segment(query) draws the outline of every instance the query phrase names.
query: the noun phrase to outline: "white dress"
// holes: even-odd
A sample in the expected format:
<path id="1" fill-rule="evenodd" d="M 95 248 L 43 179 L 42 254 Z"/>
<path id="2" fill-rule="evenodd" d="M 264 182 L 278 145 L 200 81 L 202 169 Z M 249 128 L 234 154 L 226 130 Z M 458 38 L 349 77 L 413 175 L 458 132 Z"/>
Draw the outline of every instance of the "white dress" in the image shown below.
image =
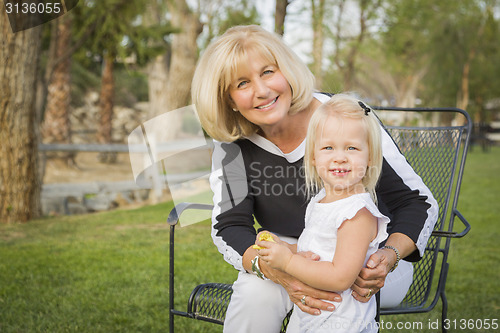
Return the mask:
<path id="1" fill-rule="evenodd" d="M 380 212 L 368 193 L 364 193 L 353 195 L 347 198 L 329 203 L 318 203 L 325 195 L 325 189 L 312 198 L 307 208 L 305 218 L 305 228 L 298 240 L 297 251 L 311 251 L 319 255 L 321 261 L 332 261 L 335 252 L 338 229 L 344 221 L 353 218 L 361 208 L 367 208 L 373 216 L 377 217 L 378 225 L 377 237 L 370 243 L 364 262 L 365 266 L 370 255 L 377 251 L 379 244 L 387 238 L 387 225 L 390 219 Z M 342 299 L 340 303 L 332 302 L 336 308 L 334 312 L 324 311 L 318 316 L 310 315 L 302 311 L 295 305 L 289 325 L 286 333 L 307 332 L 377 332 L 377 325 L 375 321 L 376 309 L 376 300 L 374 296 L 366 303 L 357 302 L 351 295 L 352 290 L 350 288 L 341 293 Z"/>

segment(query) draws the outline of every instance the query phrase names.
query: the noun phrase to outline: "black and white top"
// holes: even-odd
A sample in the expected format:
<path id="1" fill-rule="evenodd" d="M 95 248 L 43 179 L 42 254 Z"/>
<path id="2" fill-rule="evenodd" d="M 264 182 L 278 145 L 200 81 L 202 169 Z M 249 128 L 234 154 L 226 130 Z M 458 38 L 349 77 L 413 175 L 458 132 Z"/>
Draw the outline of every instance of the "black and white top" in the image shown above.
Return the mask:
<path id="1" fill-rule="evenodd" d="M 247 138 L 228 143 L 215 141 L 210 179 L 211 188 L 214 193 L 214 208 L 212 214 L 212 238 L 219 251 L 224 255 L 224 259 L 238 270 L 243 271 L 242 256 L 249 246 L 254 244 L 256 235 L 255 220 L 265 229 L 280 235 L 298 238 L 304 227 L 305 212 L 308 202 L 303 170 L 303 159 L 305 151 L 305 140 L 292 152 L 285 154 L 274 144 L 257 133 Z M 430 191 L 408 163 L 386 131 L 382 129 L 382 144 L 384 158 L 381 177 L 377 189 L 379 211 L 391 219 L 388 229 L 389 234 L 397 232 L 405 234 L 415 242 L 418 249 L 405 260 L 416 261 L 421 258 L 438 216 L 438 206 Z M 328 100 L 329 96 L 317 93 L 313 96 L 321 102 Z"/>

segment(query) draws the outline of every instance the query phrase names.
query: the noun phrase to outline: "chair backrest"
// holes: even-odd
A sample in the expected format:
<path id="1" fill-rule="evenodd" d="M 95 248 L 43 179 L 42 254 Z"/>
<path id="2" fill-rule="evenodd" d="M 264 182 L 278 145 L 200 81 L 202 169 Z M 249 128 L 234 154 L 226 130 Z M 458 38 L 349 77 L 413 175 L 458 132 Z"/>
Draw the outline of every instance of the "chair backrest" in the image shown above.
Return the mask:
<path id="1" fill-rule="evenodd" d="M 472 125 L 468 114 L 462 110 L 456 109 L 432 109 L 378 108 L 377 113 L 385 123 L 383 110 L 390 111 L 396 111 L 402 116 L 403 122 L 411 124 L 407 126 L 397 126 L 385 125 L 388 131 L 409 163 L 432 192 L 439 205 L 439 217 L 434 229 L 434 234 L 448 233 L 448 237 L 456 237 L 453 233 L 453 220 L 456 208 L 465 159 Z M 439 236 L 434 236 L 429 239 L 424 257 L 414 267 L 414 279 L 409 291 L 403 301 L 396 309 L 414 309 L 423 308 L 427 302 L 431 294 L 433 282 L 439 281 L 430 308 L 434 307 L 438 299 L 440 288 L 444 288 L 445 275 L 443 279 L 434 279 L 434 273 L 437 266 L 439 253 L 443 253 L 439 275 L 446 274 L 446 263 L 450 242 L 449 238 L 443 239 Z M 443 120 L 452 125 L 443 125 Z M 412 116 L 404 112 L 413 112 Z M 419 125 L 410 125 L 417 122 Z"/>

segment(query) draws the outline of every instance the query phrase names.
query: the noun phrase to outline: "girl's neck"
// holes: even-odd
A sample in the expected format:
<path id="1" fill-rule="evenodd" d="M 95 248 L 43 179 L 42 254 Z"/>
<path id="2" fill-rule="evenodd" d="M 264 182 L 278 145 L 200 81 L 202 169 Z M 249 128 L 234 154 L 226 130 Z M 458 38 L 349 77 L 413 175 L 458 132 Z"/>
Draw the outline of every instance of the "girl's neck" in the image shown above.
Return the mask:
<path id="1" fill-rule="evenodd" d="M 338 190 L 336 190 L 332 188 L 327 186 L 325 187 L 325 191 L 326 193 L 324 198 L 319 201 L 321 203 L 328 203 L 336 201 L 347 198 L 353 195 L 364 193 L 367 193 L 365 188 L 363 184 L 362 183 L 358 183 L 354 185 L 353 185 L 346 189 Z"/>

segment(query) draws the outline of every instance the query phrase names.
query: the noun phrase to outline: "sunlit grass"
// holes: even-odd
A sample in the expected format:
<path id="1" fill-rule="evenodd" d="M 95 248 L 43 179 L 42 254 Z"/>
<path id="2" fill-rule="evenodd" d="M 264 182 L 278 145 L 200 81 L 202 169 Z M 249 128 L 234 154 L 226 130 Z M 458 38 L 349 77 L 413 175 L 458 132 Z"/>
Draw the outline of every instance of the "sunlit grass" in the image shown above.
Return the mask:
<path id="1" fill-rule="evenodd" d="M 169 203 L 132 210 L 120 210 L 96 214 L 40 219 L 26 224 L 0 225 L 0 332 L 168 332 L 168 229 L 166 218 L 173 204 Z M 448 317 L 457 327 L 456 331 L 482 331 L 474 329 L 459 330 L 460 319 L 500 319 L 500 296 L 497 292 L 498 288 L 500 253 L 500 206 L 497 201 L 500 193 L 500 146 L 484 154 L 477 148 L 469 155 L 458 208 L 472 224 L 472 230 L 465 238 L 452 241 L 450 256 L 450 270 L 446 289 L 449 303 Z M 176 229 L 176 309 L 185 310 L 188 296 L 195 285 L 207 282 L 232 282 L 236 276 L 234 269 L 224 261 L 211 242 L 209 222 L 204 222 Z M 382 320 L 394 328 L 383 332 L 421 331 L 414 328 L 420 323 L 425 332 L 436 332 L 433 326 L 440 315 L 440 304 L 432 313 L 391 316 L 383 316 Z M 221 332 L 221 326 L 177 317 L 175 321 L 176 332 Z M 398 322 L 414 329 L 395 328 Z"/>

